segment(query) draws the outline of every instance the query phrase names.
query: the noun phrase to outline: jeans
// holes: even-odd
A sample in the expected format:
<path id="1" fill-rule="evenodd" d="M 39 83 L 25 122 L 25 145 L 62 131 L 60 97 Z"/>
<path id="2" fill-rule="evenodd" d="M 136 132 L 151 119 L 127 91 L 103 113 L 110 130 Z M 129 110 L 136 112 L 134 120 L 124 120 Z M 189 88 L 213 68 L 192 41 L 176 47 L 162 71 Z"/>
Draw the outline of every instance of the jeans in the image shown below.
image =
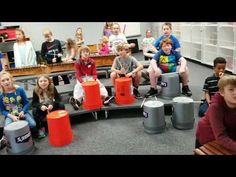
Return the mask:
<path id="1" fill-rule="evenodd" d="M 205 100 L 204 99 L 203 103 L 201 103 L 199 107 L 198 116 L 201 117 L 205 116 L 205 114 L 209 106 L 207 101 Z"/>

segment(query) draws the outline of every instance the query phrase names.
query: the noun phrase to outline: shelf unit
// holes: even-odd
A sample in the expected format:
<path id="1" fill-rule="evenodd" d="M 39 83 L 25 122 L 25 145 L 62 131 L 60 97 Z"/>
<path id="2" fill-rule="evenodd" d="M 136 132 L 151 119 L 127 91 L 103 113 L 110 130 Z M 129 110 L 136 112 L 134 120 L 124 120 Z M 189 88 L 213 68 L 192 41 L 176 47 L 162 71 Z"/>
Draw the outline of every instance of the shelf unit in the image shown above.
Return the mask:
<path id="1" fill-rule="evenodd" d="M 231 71 L 232 73 L 236 73 L 236 22 L 207 22 L 201 23 L 202 22 L 189 23 L 183 22 L 175 23 L 172 23 L 173 27 L 172 31 L 175 36 L 179 39 L 181 46 L 181 52 L 184 57 L 201 62 L 201 63 L 213 66 L 213 60 L 217 57 L 224 57 L 227 61 L 226 71 Z"/>

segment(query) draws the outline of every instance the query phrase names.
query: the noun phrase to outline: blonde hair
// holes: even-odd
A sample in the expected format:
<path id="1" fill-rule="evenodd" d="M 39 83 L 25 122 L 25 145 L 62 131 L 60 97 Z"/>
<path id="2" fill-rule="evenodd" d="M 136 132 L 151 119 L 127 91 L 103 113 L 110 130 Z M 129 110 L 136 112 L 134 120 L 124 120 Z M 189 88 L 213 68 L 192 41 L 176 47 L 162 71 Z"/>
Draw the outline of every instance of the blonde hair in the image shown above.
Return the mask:
<path id="1" fill-rule="evenodd" d="M 12 86 L 15 91 L 16 91 L 16 89 L 20 86 L 15 85 L 14 82 L 12 75 L 8 72 L 5 71 L 1 71 L 0 74 L 0 80 L 1 80 L 3 75 L 8 75 L 12 83 Z M 5 91 L 1 84 L 0 83 L 0 88 L 1 92 L 3 92 L 4 94 Z"/>
<path id="2" fill-rule="evenodd" d="M 54 97 L 54 86 L 51 79 L 50 78 L 47 74 L 40 74 L 42 75 L 38 75 L 40 76 L 38 77 L 35 89 L 36 94 L 37 94 L 40 99 L 44 99 L 44 91 L 39 85 L 39 79 L 43 77 L 47 79 L 49 82 L 49 84 L 47 88 L 46 95 L 49 97 L 47 98 L 53 99 Z"/>
<path id="3" fill-rule="evenodd" d="M 73 39 L 69 38 L 68 38 L 66 43 L 67 49 L 71 50 L 69 49 L 73 48 L 76 48 L 77 47 L 75 41 Z"/>
<path id="4" fill-rule="evenodd" d="M 45 29 L 43 32 L 43 34 L 44 36 L 49 35 L 53 35 L 51 30 L 49 29 Z"/>
<path id="5" fill-rule="evenodd" d="M 109 42 L 109 38 L 107 36 L 103 36 L 101 40 L 103 44 L 104 43 L 108 43 Z"/>
<path id="6" fill-rule="evenodd" d="M 81 57 L 81 52 L 84 51 L 88 51 L 90 55 L 91 51 L 90 48 L 87 46 L 82 46 L 78 49 L 78 54 L 80 59 Z"/>
<path id="7" fill-rule="evenodd" d="M 126 43 L 121 43 L 117 45 L 117 51 L 124 50 L 126 50 L 128 52 L 132 51 L 130 49 L 130 44 Z"/>
<path id="8" fill-rule="evenodd" d="M 236 87 L 236 76 L 234 75 L 225 75 L 221 78 L 220 79 L 218 83 L 219 91 L 223 92 L 225 87 L 228 85 L 233 85 L 231 86 Z"/>

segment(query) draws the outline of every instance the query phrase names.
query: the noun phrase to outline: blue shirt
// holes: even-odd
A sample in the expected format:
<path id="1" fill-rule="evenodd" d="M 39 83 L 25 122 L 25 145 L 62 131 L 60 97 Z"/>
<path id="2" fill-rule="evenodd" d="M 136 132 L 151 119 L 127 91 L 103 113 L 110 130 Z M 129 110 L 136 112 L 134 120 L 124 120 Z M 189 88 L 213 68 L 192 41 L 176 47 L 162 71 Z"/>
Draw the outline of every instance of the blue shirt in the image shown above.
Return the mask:
<path id="1" fill-rule="evenodd" d="M 177 38 L 172 35 L 171 34 L 169 38 L 171 39 L 172 43 L 173 43 L 172 48 L 174 50 L 181 47 L 179 42 Z M 154 45 L 158 51 L 159 49 L 160 51 L 161 47 L 160 44 L 164 37 L 163 35 L 159 37 L 154 44 Z"/>
<path id="2" fill-rule="evenodd" d="M 154 55 L 153 59 L 156 60 L 156 61 L 158 65 L 162 71 L 163 73 L 176 72 L 176 68 L 178 64 L 180 58 L 182 57 L 179 52 L 177 52 L 172 49 L 169 55 L 165 54 L 163 50 L 161 49 L 159 52 Z"/>
<path id="3" fill-rule="evenodd" d="M 24 111 L 24 113 L 27 113 L 29 109 L 30 104 L 25 92 L 23 88 L 22 87 L 18 87 L 15 92 L 9 93 L 1 93 L 0 96 L 0 108 L 2 115 L 4 115 L 6 118 L 8 114 L 18 115 L 21 111 Z"/>

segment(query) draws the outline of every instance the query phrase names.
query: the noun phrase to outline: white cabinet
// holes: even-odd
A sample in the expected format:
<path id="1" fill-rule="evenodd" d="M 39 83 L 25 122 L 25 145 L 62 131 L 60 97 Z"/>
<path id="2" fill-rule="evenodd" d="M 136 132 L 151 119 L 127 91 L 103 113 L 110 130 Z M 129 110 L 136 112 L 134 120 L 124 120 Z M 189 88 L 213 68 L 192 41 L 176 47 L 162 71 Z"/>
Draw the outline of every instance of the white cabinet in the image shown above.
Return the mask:
<path id="1" fill-rule="evenodd" d="M 202 63 L 213 66 L 213 60 L 217 57 L 224 57 L 227 61 L 227 65 L 226 70 L 236 73 L 236 44 L 235 46 L 236 40 L 236 22 L 220 22 L 218 23 L 214 22 L 202 23 L 198 22 L 192 23 L 177 23 L 175 22 L 173 26 L 173 34 L 179 39 L 181 46 L 181 52 L 184 57 L 201 62 Z"/>

